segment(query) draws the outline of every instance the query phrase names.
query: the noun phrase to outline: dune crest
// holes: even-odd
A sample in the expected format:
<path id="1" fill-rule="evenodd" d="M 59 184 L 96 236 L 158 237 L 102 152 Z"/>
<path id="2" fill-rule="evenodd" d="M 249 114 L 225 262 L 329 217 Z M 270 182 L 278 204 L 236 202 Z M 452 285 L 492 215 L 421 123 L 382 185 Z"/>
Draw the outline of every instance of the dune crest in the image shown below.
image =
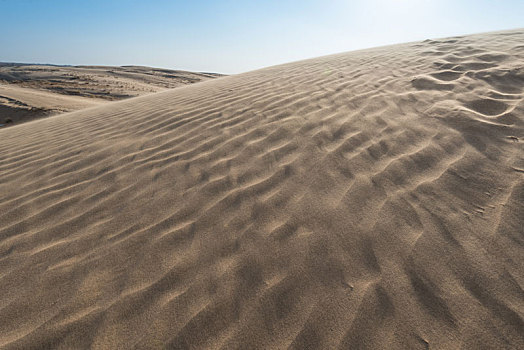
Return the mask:
<path id="1" fill-rule="evenodd" d="M 67 66 L 6 63 L 0 63 L 0 127 L 11 126 L 41 118 L 91 107 L 104 103 L 153 93 L 222 76 L 218 74 L 208 73 L 198 73 L 140 66 L 124 66 L 120 67 L 106 66 Z"/>
<path id="2" fill-rule="evenodd" d="M 524 348 L 524 151 L 524 29 L 412 43 L 347 53 L 282 65 L 44 119 L 0 130 L 0 340 L 0 347 L 8 349 L 33 348 L 111 348 L 332 349 Z"/>

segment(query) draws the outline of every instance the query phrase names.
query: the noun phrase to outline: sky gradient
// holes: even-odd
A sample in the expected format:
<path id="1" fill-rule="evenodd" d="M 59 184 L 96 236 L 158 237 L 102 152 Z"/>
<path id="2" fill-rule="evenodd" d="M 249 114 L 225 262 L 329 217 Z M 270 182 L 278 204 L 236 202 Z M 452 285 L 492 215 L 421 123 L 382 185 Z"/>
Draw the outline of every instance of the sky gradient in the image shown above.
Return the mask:
<path id="1" fill-rule="evenodd" d="M 126 0 L 0 0 L 0 62 L 50 63 L 59 64 L 124 65 L 130 64 L 231 74 L 302 59 L 382 45 L 450 36 L 524 27 L 524 0 L 307 0 L 225 1 Z"/>

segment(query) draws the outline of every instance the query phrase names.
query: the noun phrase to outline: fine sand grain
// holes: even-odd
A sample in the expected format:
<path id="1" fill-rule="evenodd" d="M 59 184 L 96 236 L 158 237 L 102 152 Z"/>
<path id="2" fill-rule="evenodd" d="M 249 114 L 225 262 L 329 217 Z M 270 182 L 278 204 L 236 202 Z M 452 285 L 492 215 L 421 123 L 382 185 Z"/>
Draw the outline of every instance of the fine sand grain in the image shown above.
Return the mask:
<path id="1" fill-rule="evenodd" d="M 377 48 L 302 61 L 223 78 L 44 119 L 0 130 L 0 347 L 7 349 L 145 349 L 149 348 L 194 349 L 524 349 L 524 29 Z"/>

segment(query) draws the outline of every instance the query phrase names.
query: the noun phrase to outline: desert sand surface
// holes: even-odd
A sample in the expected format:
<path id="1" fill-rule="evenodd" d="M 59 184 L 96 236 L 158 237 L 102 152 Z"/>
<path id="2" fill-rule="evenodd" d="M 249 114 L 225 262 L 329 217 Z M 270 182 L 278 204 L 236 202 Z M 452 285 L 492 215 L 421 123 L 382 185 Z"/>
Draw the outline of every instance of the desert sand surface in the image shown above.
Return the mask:
<path id="1" fill-rule="evenodd" d="M 55 116 L 0 130 L 0 347 L 7 349 L 158 349 L 524 349 L 524 29 L 418 42 L 345 53 L 277 66 Z"/>
<path id="2" fill-rule="evenodd" d="M 40 118 L 86 108 L 110 101 L 120 100 L 166 90 L 222 76 L 214 73 L 197 73 L 139 66 L 125 66 L 121 67 L 105 66 L 72 66 L 38 65 L 10 63 L 0 63 L 0 127 L 10 126 Z"/>

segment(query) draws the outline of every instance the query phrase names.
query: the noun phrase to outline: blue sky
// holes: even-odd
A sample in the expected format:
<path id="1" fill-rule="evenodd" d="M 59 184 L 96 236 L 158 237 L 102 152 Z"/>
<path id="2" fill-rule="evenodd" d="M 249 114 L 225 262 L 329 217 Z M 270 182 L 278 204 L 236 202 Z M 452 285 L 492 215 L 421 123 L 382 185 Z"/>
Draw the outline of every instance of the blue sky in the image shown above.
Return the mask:
<path id="1" fill-rule="evenodd" d="M 388 44 L 472 33 L 524 27 L 524 0 L 267 0 L 263 1 L 145 0 L 0 0 L 0 61 L 62 64 L 141 65 L 198 71 L 236 73 L 306 58 Z"/>

